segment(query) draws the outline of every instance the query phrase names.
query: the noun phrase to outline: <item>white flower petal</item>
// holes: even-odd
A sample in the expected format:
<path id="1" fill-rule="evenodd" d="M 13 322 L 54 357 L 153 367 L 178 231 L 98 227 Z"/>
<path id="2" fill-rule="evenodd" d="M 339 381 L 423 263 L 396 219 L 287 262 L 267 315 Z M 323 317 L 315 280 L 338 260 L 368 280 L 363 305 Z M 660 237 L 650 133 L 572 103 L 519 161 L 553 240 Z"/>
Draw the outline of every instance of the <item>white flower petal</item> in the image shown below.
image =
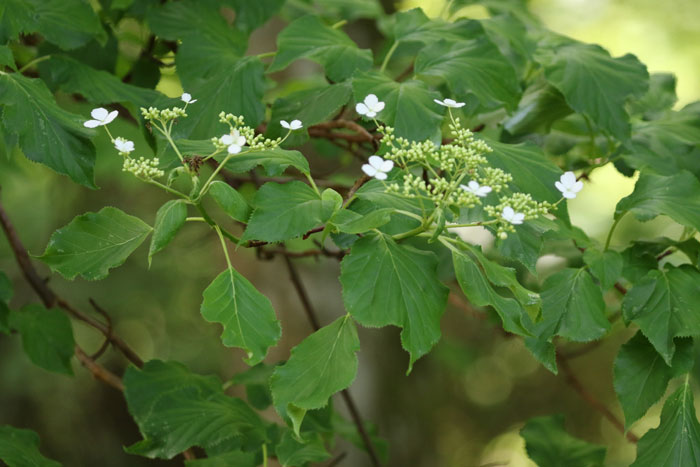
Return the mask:
<path id="1" fill-rule="evenodd" d="M 446 106 L 446 103 L 437 99 L 434 99 L 434 102 L 442 106 Z"/>
<path id="2" fill-rule="evenodd" d="M 562 193 L 563 197 L 567 198 L 568 199 L 572 199 L 576 198 L 577 194 L 578 193 L 570 191 L 566 191 Z"/>
<path id="3" fill-rule="evenodd" d="M 296 119 L 291 122 L 290 126 L 292 130 L 300 129 L 303 126 L 301 121 L 297 119 Z"/>
<path id="4" fill-rule="evenodd" d="M 386 180 L 387 178 L 387 174 L 383 172 L 378 172 L 375 176 L 376 179 L 381 180 Z"/>
<path id="5" fill-rule="evenodd" d="M 242 147 L 243 146 L 246 144 L 246 141 L 245 137 L 241 136 L 235 137 L 234 135 L 234 144 Z"/>
<path id="6" fill-rule="evenodd" d="M 356 112 L 361 115 L 367 115 L 370 111 L 368 107 L 363 103 L 357 103 L 356 106 Z"/>
<path id="7" fill-rule="evenodd" d="M 239 145 L 235 144 L 230 144 L 232 145 L 228 146 L 228 153 L 231 154 L 236 154 L 240 152 L 242 148 Z"/>
<path id="8" fill-rule="evenodd" d="M 371 110 L 366 113 L 366 116 L 370 118 L 374 118 L 377 114 L 377 112 Z"/>
<path id="9" fill-rule="evenodd" d="M 384 160 L 380 168 L 381 171 L 387 173 L 391 171 L 394 165 L 394 162 L 390 160 Z"/>
<path id="10" fill-rule="evenodd" d="M 576 182 L 576 178 L 575 174 L 571 171 L 566 171 L 560 178 L 561 183 L 566 186 L 569 187 L 573 186 Z"/>
<path id="11" fill-rule="evenodd" d="M 452 106 L 455 108 L 460 108 L 464 106 L 466 104 L 463 102 L 454 102 L 456 103 Z"/>
<path id="12" fill-rule="evenodd" d="M 364 102 L 364 103 L 367 107 L 372 108 L 376 106 L 379 101 L 376 95 L 374 94 L 370 94 L 365 97 Z"/>
<path id="13" fill-rule="evenodd" d="M 225 134 L 220 137 L 220 140 L 221 144 L 225 145 L 229 145 L 233 144 L 233 136 L 229 134 Z"/>
<path id="14" fill-rule="evenodd" d="M 291 129 L 290 126 L 290 125 L 287 121 L 283 120 L 281 120 L 280 123 L 281 126 L 286 129 Z"/>
<path id="15" fill-rule="evenodd" d="M 378 103 L 373 106 L 372 105 L 372 109 L 375 113 L 375 114 L 381 111 L 385 108 L 385 103 L 383 102 L 378 102 Z"/>
<path id="16" fill-rule="evenodd" d="M 445 100 L 444 98 L 444 103 L 448 106 L 452 107 L 456 105 L 457 103 L 456 101 L 452 99 L 446 98 Z"/>
<path id="17" fill-rule="evenodd" d="M 97 120 L 88 120 L 84 122 L 84 126 L 88 128 L 95 128 L 102 125 L 102 122 Z"/>
<path id="18" fill-rule="evenodd" d="M 577 181 L 571 188 L 571 190 L 577 193 L 583 189 L 583 182 L 581 181 Z"/>
<path id="19" fill-rule="evenodd" d="M 109 113 L 107 109 L 103 108 L 99 107 L 101 108 L 96 108 L 91 111 L 91 116 L 96 120 L 100 121 L 104 121 L 107 117 Z"/>
<path id="20" fill-rule="evenodd" d="M 104 125 L 108 124 L 114 120 L 118 115 L 118 111 L 117 110 L 113 110 L 115 111 L 110 112 L 104 120 Z"/>
<path id="21" fill-rule="evenodd" d="M 555 187 L 562 193 L 566 191 L 568 189 L 559 181 L 555 181 Z"/>
<path id="22" fill-rule="evenodd" d="M 515 213 L 512 220 L 511 221 L 512 224 L 517 224 L 515 225 L 521 224 L 523 223 L 525 215 L 523 214 L 525 213 Z"/>
<path id="23" fill-rule="evenodd" d="M 378 170 L 370 165 L 368 164 L 363 164 L 362 167 L 362 171 L 366 174 L 371 177 L 375 176 L 378 172 Z"/>
<path id="24" fill-rule="evenodd" d="M 473 180 L 472 180 L 468 182 L 468 186 L 470 189 L 470 191 L 476 192 L 475 191 L 479 190 L 480 186 L 478 182 Z"/>
<path id="25" fill-rule="evenodd" d="M 381 170 L 381 168 L 384 162 L 384 159 L 379 156 L 375 155 L 373 155 L 369 157 L 368 161 L 370 165 L 374 168 L 378 170 Z"/>

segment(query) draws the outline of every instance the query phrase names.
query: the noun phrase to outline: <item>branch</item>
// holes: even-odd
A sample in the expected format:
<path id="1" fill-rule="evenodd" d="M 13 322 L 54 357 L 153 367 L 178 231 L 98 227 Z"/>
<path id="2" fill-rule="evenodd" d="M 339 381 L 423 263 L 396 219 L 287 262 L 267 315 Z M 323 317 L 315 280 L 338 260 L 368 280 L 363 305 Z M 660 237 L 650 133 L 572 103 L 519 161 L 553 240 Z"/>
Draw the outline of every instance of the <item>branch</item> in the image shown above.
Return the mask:
<path id="1" fill-rule="evenodd" d="M 357 430 L 370 457 L 373 466 L 378 467 L 381 465 L 377 454 L 373 444 L 365 427 L 359 412 L 348 390 L 348 389 L 341 390 L 341 395 L 350 413 Z M 302 303 L 308 319 L 314 331 L 320 330 L 320 324 L 296 269 L 289 257 L 284 256 L 285 261 L 292 281 L 299 297 Z"/>

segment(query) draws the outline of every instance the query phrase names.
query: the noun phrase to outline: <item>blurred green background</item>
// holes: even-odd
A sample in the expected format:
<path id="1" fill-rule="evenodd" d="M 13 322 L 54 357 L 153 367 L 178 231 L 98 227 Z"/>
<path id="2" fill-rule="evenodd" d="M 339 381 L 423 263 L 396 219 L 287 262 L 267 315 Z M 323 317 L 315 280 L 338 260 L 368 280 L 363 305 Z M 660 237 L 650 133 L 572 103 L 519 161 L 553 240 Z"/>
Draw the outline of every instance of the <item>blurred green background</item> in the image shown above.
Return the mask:
<path id="1" fill-rule="evenodd" d="M 627 466 L 634 458 L 634 449 L 611 425 L 582 401 L 564 382 L 537 364 L 518 339 L 504 337 L 492 324 L 451 306 L 443 320 L 444 340 L 406 376 L 407 355 L 401 350 L 397 329 L 361 329 L 360 374 L 351 389 L 365 418 L 374 421 L 390 445 L 391 466 L 529 466 L 518 431 L 527 417 L 564 412 L 570 432 L 587 440 L 611 445 L 606 462 L 609 466 Z M 180 360 L 199 373 L 216 373 L 225 379 L 244 369 L 241 352 L 221 347 L 218 326 L 205 323 L 198 313 L 203 289 L 225 267 L 217 238 L 203 225 L 188 225 L 165 252 L 157 254 L 149 271 L 145 245 L 103 282 L 67 281 L 53 274 L 49 283 L 79 309 L 90 313 L 88 298 L 94 298 L 114 318 L 115 330 L 144 357 Z M 122 447 L 140 439 L 136 425 L 129 418 L 121 394 L 95 381 L 76 362 L 74 378 L 51 374 L 33 366 L 24 355 L 18 338 L 0 336 L 0 423 L 35 429 L 41 435 L 43 452 L 69 466 L 181 465 L 181 459 L 170 462 L 147 461 L 124 453 Z M 603 44 L 614 56 L 632 51 L 653 71 L 673 71 L 678 77 L 679 107 L 700 97 L 700 1 L 672 0 L 661 3 L 648 0 L 533 0 L 532 9 L 548 27 L 581 40 Z M 86 190 L 16 154 L 0 162 L 1 199 L 31 254 L 41 254 L 52 232 L 79 214 L 111 204 L 152 224 L 157 208 L 169 198 L 121 172 L 121 162 L 105 135 L 98 136 L 97 191 Z M 281 360 L 310 330 L 281 259 L 257 261 L 251 251 L 239 250 L 233 255 L 234 266 L 271 300 L 283 324 L 283 339 L 271 352 L 267 361 Z M 595 171 L 582 195 L 569 203 L 574 223 L 599 239 L 607 232 L 616 202 L 633 189 L 634 180 L 622 177 L 609 166 Z M 571 364 L 589 390 L 621 417 L 612 386 L 611 363 L 619 347 L 632 334 L 618 322 L 610 340 Z M 299 261 L 302 277 L 324 325 L 344 312 L 337 278 L 339 270 L 335 260 Z M 4 236 L 0 236 L 0 268 L 10 276 L 16 288 L 14 307 L 37 301 L 18 271 Z M 647 237 L 673 233 L 665 219 L 639 225 L 628 216 L 618 230 L 613 245 L 624 245 L 627 232 L 642 230 Z M 77 341 L 90 352 L 102 344 L 98 335 L 78 322 L 74 326 Z M 256 33 L 255 52 L 273 50 L 275 23 Z M 147 146 L 136 129 L 123 120 L 114 124 L 114 133 L 135 140 L 137 149 Z M 658 423 L 659 403 L 649 415 L 632 426 L 638 436 Z M 402 7 L 422 6 L 431 16 L 442 12 L 443 1 L 404 1 Z M 351 453 L 340 465 L 364 466 L 367 458 L 342 443 L 339 449 Z M 122 373 L 124 361 L 111 350 L 101 361 L 112 370 Z M 87 116 L 90 108 L 63 96 L 60 102 L 73 111 Z M 173 95 L 180 93 L 178 82 L 166 76 L 158 89 Z M 562 262 L 551 254 L 542 263 L 542 276 Z M 478 18 L 486 16 L 482 8 L 470 6 L 459 14 Z M 48 276 L 48 270 L 37 263 L 40 271 Z M 138 53 L 125 48 L 121 54 Z"/>

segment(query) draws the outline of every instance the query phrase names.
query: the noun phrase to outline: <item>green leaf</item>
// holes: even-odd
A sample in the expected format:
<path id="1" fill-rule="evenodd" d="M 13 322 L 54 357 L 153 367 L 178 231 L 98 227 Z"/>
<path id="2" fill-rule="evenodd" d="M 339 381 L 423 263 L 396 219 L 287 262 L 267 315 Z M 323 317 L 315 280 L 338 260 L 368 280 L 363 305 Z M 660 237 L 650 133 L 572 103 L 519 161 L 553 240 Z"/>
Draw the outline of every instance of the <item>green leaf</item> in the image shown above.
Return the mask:
<path id="1" fill-rule="evenodd" d="M 547 83 L 545 79 L 540 79 L 526 89 L 515 111 L 503 124 L 504 129 L 513 137 L 523 136 L 532 133 L 549 133 L 553 123 L 569 115 L 573 112 L 560 92 L 555 88 Z"/>
<path id="2" fill-rule="evenodd" d="M 573 341 L 580 342 L 592 341 L 601 337 L 610 329 L 610 324 L 605 315 L 605 305 L 600 288 L 595 285 L 590 275 L 586 269 L 573 269 L 567 268 L 548 277 L 545 282 L 541 292 L 543 321 L 552 324 L 556 334 Z"/>
<path id="3" fill-rule="evenodd" d="M 444 113 L 444 107 L 438 105 L 433 101 L 442 97 L 439 93 L 429 90 L 424 82 L 416 80 L 409 80 L 399 83 L 392 80 L 385 75 L 375 72 L 357 72 L 353 78 L 353 91 L 356 102 L 362 102 L 367 95 L 372 93 L 378 96 L 379 100 L 385 102 L 385 108 L 377 114 L 377 119 L 395 128 L 396 136 L 404 137 L 410 140 L 419 141 L 438 137 Z"/>
<path id="4" fill-rule="evenodd" d="M 242 238 L 245 240 L 254 239 L 270 242 L 276 242 L 297 237 L 326 222 L 333 213 L 335 207 L 332 202 L 325 201 L 310 187 L 301 181 L 293 181 L 285 184 L 270 182 L 263 185 L 256 194 L 254 202 L 255 208 Z"/>
<path id="5" fill-rule="evenodd" d="M 248 356 L 245 362 L 251 365 L 255 365 L 264 359 L 269 347 L 274 346 L 281 336 L 281 328 L 271 304 L 269 300 L 263 295 L 244 277 L 231 267 L 217 276 L 204 292 L 200 311 L 205 320 L 222 324 L 224 329 L 221 338 L 224 345 L 230 347 L 239 347 L 246 351 Z"/>
<path id="6" fill-rule="evenodd" d="M 52 270 L 58 272 L 69 280 L 79 275 L 88 280 L 97 280 L 105 278 L 108 274 L 109 269 L 120 266 L 137 247 L 141 244 L 151 231 L 151 227 L 139 219 L 129 215 L 114 207 L 105 207 L 97 213 L 86 213 L 75 218 L 67 225 L 53 233 L 43 255 L 38 258 L 50 266 Z"/>
<path id="7" fill-rule="evenodd" d="M 521 430 L 521 436 L 525 439 L 528 456 L 540 467 L 593 467 L 602 466 L 605 458 L 606 451 L 605 447 L 583 441 L 568 434 L 564 428 L 564 418 L 561 414 L 552 416 L 531 418 Z"/>
<path id="8" fill-rule="evenodd" d="M 514 68 L 508 60 L 489 39 L 478 21 L 470 21 L 464 25 L 465 29 L 471 29 L 473 37 L 467 40 L 453 41 L 442 40 L 422 49 L 415 60 L 415 72 L 420 77 L 431 77 L 446 82 L 454 95 L 463 96 L 472 92 L 485 106 L 495 102 L 504 104 L 508 109 L 513 109 L 517 106 L 521 91 Z"/>
<path id="9" fill-rule="evenodd" d="M 137 108 L 151 106 L 158 100 L 164 97 L 161 93 L 152 89 L 147 89 L 122 82 L 118 77 L 111 73 L 93 68 L 71 57 L 59 55 L 52 55 L 51 59 L 39 65 L 42 77 L 49 80 L 60 88 L 63 92 L 79 94 L 86 98 L 89 102 L 97 104 L 126 103 L 133 103 Z"/>
<path id="10" fill-rule="evenodd" d="M 691 369 L 694 360 L 692 339 L 679 339 L 678 347 L 673 359 L 672 366 L 668 366 L 659 354 L 641 332 L 637 332 L 634 337 L 621 347 L 614 364 L 614 387 L 625 416 L 625 427 L 629 428 L 634 422 L 644 416 L 650 407 L 659 400 L 664 394 L 671 378 Z"/>
<path id="11" fill-rule="evenodd" d="M 625 212 L 630 211 L 641 221 L 647 221 L 659 215 L 667 215 L 680 224 L 700 230 L 700 181 L 691 174 L 685 171 L 669 176 L 663 176 L 643 171 L 636 184 L 633 193 L 619 201 L 616 207 L 615 218 L 619 219 Z"/>
<path id="12" fill-rule="evenodd" d="M 12 51 L 9 47 L 4 45 L 0 45 L 0 67 L 4 67 L 6 66 L 11 68 L 12 70 L 17 71 Z"/>
<path id="13" fill-rule="evenodd" d="M 670 110 L 677 101 L 676 88 L 677 81 L 675 75 L 668 73 L 652 73 L 650 76 L 649 87 L 648 91 L 643 95 L 637 99 L 633 99 L 629 104 L 630 113 L 641 115 L 646 120 L 652 120 L 661 116 L 665 111 Z"/>
<path id="14" fill-rule="evenodd" d="M 369 18 L 373 19 L 382 17 L 384 14 L 384 10 L 379 0 L 318 0 L 317 2 L 328 14 L 338 18 L 346 19 L 350 21 L 361 18 Z"/>
<path id="15" fill-rule="evenodd" d="M 275 148 L 274 149 L 254 150 L 236 155 L 226 163 L 226 169 L 236 173 L 244 173 L 249 171 L 259 165 L 263 167 L 268 176 L 276 176 L 282 174 L 290 165 L 304 174 L 309 174 L 310 170 L 307 159 L 298 151 Z"/>
<path id="16" fill-rule="evenodd" d="M 393 30 L 394 36 L 394 40 L 402 44 L 413 44 L 417 43 L 427 45 L 444 39 L 448 41 L 456 42 L 471 38 L 471 28 L 465 27 L 466 21 L 460 20 L 453 23 L 445 21 L 439 18 L 431 19 L 419 8 L 415 8 L 407 11 L 400 12 L 395 15 L 395 21 Z"/>
<path id="17" fill-rule="evenodd" d="M 252 2 L 248 0 L 226 0 L 226 3 L 230 5 L 235 12 L 235 25 L 243 31 L 249 33 L 261 26 L 277 13 L 285 2 L 285 0 L 260 0 Z"/>
<path id="18" fill-rule="evenodd" d="M 290 121 L 298 118 L 304 125 L 304 131 L 293 131 L 284 144 L 290 146 L 296 146 L 305 141 L 309 127 L 332 119 L 351 97 L 352 92 L 349 81 L 336 84 L 319 86 L 293 93 L 275 101 L 272 107 L 272 114 L 266 136 L 270 138 L 275 138 L 286 135 L 287 131 L 278 124 L 282 120 Z"/>
<path id="19" fill-rule="evenodd" d="M 625 139 L 630 135 L 629 118 L 623 106 L 628 97 L 642 95 L 648 88 L 648 73 L 645 66 L 630 54 L 613 59 L 606 50 L 597 45 L 585 44 L 558 37 L 553 46 L 538 49 L 534 58 L 543 66 L 546 79 L 561 92 L 572 109 L 590 118 L 601 128 L 619 139 Z"/>
<path id="20" fill-rule="evenodd" d="M 611 250 L 602 251 L 594 248 L 587 248 L 583 256 L 584 261 L 590 268 L 591 274 L 599 280 L 603 291 L 610 289 L 617 281 L 621 277 L 624 263 L 622 256 L 618 252 Z"/>
<path id="21" fill-rule="evenodd" d="M 185 467 L 229 467 L 233 466 L 240 467 L 257 467 L 259 464 L 256 459 L 256 452 L 245 452 L 238 450 L 215 455 L 207 457 L 209 458 L 190 460 L 185 460 Z"/>
<path id="22" fill-rule="evenodd" d="M 187 207 L 184 200 L 170 200 L 163 205 L 157 212 L 155 220 L 151 242 L 149 250 L 149 266 L 153 255 L 160 251 L 170 243 L 177 233 L 185 225 L 187 214 Z"/>
<path id="23" fill-rule="evenodd" d="M 250 215 L 251 209 L 244 197 L 232 187 L 226 183 L 221 181 L 216 181 L 211 184 L 207 193 L 213 198 L 222 210 L 231 217 L 241 222 L 247 223 L 248 219 Z"/>
<path id="24" fill-rule="evenodd" d="M 4 0 L 0 6 L 0 42 L 18 39 L 20 33 L 28 34 L 38 32 L 48 41 L 57 45 L 62 49 L 67 50 L 79 47 L 94 38 L 100 42 L 105 43 L 107 37 L 99 19 L 90 4 L 81 0 Z"/>
<path id="25" fill-rule="evenodd" d="M 638 455 L 632 467 L 667 467 L 696 466 L 700 465 L 700 425 L 697 418 L 693 400 L 693 393 L 687 378 L 685 383 L 672 394 L 666 401 L 662 410 L 660 423 L 658 427 L 647 432 L 638 442 Z"/>
<path id="26" fill-rule="evenodd" d="M 499 251 L 503 256 L 517 260 L 525 266 L 532 273 L 536 275 L 536 264 L 540 256 L 543 245 L 543 235 L 553 228 L 550 220 L 543 218 L 538 218 L 520 225 L 515 226 L 515 233 L 510 233 L 505 240 L 497 239 L 497 247 Z"/>
<path id="27" fill-rule="evenodd" d="M 340 232 L 351 234 L 357 234 L 364 233 L 388 223 L 391 219 L 392 209 L 386 208 L 373 210 L 368 215 L 362 215 L 347 209 L 338 210 L 329 221 Z"/>
<path id="28" fill-rule="evenodd" d="M 94 188 L 93 171 L 95 160 L 95 149 L 87 137 L 94 133 L 83 127 L 84 118 L 66 111 L 58 107 L 52 95 L 41 80 L 27 78 L 17 73 L 0 74 L 0 101 L 3 105 L 2 124 L 7 132 L 18 135 L 18 142 L 23 152 L 30 160 L 44 164 L 57 172 L 68 176 L 77 183 Z"/>
<path id="29" fill-rule="evenodd" d="M 217 135 L 211 135 L 217 128 L 221 128 L 221 134 L 228 131 L 219 121 L 218 114 L 222 111 L 243 116 L 246 124 L 254 128 L 264 119 L 264 108 L 262 101 L 265 90 L 264 67 L 260 59 L 254 56 L 244 57 L 208 78 L 197 80 L 187 91 L 199 100 L 196 104 L 214 106 L 209 108 L 192 109 L 189 113 L 187 118 L 180 120 L 174 131 L 179 138 L 202 139 L 207 139 Z"/>
<path id="30" fill-rule="evenodd" d="M 350 316 L 346 315 L 313 333 L 292 349 L 289 360 L 284 364 L 276 368 L 270 382 L 275 406 L 280 414 L 287 414 L 292 419 L 295 433 L 299 436 L 299 429 L 306 411 L 326 406 L 330 397 L 335 393 L 348 387 L 355 378 L 358 364 L 356 353 L 360 347 L 354 322 Z"/>
<path id="31" fill-rule="evenodd" d="M 408 245 L 398 244 L 388 235 L 366 235 L 353 244 L 350 254 L 345 256 L 341 264 L 340 281 L 342 285 L 343 300 L 348 311 L 361 324 L 371 327 L 394 325 L 402 328 L 401 339 L 403 348 L 410 353 L 409 372 L 417 359 L 428 353 L 440 338 L 440 320 L 445 308 L 449 290 L 438 279 L 436 271 L 438 262 L 434 253 L 419 250 Z"/>
<path id="32" fill-rule="evenodd" d="M 287 430 L 283 435 L 280 443 L 276 446 L 275 451 L 279 461 L 284 466 L 292 466 L 307 465 L 308 462 L 321 462 L 331 457 L 331 455 L 326 449 L 322 438 L 320 434 L 310 433 L 301 435 L 302 443 L 296 439 L 291 431 Z"/>
<path id="33" fill-rule="evenodd" d="M 471 303 L 477 306 L 491 306 L 495 309 L 502 321 L 504 330 L 513 333 L 525 336 L 530 334 L 522 324 L 522 320 L 527 313 L 524 305 L 531 305 L 539 302 L 539 297 L 533 293 L 528 297 L 528 301 L 524 304 L 512 297 L 502 295 L 494 287 L 506 287 L 510 286 L 527 293 L 524 288 L 518 284 L 512 269 L 501 266 L 488 260 L 475 248 L 468 248 L 476 260 L 464 250 L 452 249 L 452 255 L 456 278 L 462 290 Z"/>
<path id="34" fill-rule="evenodd" d="M 272 398 L 269 381 L 275 369 L 275 365 L 267 365 L 260 363 L 250 368 L 243 372 L 236 374 L 231 380 L 233 384 L 241 384 L 245 386 L 246 390 L 246 395 L 249 403 L 255 408 L 259 410 L 264 410 L 272 404 Z"/>
<path id="35" fill-rule="evenodd" d="M 18 312 L 12 313 L 11 318 L 13 327 L 17 328 L 22 337 L 22 342 L 24 350 L 34 364 L 46 370 L 58 373 L 72 375 L 71 359 L 74 353 L 74 341 L 72 327 L 70 320 L 64 313 L 56 309 L 46 309 L 39 305 L 27 305 Z"/>
<path id="36" fill-rule="evenodd" d="M 371 50 L 359 49 L 355 43 L 342 31 L 325 25 L 318 16 L 311 15 L 300 18 L 294 21 L 281 31 L 277 38 L 278 51 L 273 62 L 268 69 L 268 73 L 282 70 L 295 60 L 305 58 L 315 61 L 323 66 L 330 80 L 335 82 L 345 80 L 358 70 L 366 70 L 370 68 L 373 60 Z"/>
<path id="37" fill-rule="evenodd" d="M 129 411 L 138 425 L 144 440 L 131 447 L 126 451 L 152 458 L 171 458 L 193 446 L 200 446 L 206 449 L 214 448 L 227 441 L 238 440 L 244 444 L 261 445 L 265 439 L 264 423 L 252 409 L 239 399 L 226 396 L 222 391 L 220 380 L 214 376 L 203 376 L 192 373 L 181 363 L 153 360 L 146 363 L 141 370 L 129 366 L 124 376 L 125 396 Z"/>
<path id="38" fill-rule="evenodd" d="M 0 460 L 4 461 L 8 467 L 61 467 L 60 463 L 49 459 L 43 456 L 39 450 L 39 436 L 32 430 L 16 428 L 8 425 L 4 425 L 0 427 Z"/>
<path id="39" fill-rule="evenodd" d="M 669 265 L 667 270 L 651 270 L 625 294 L 622 306 L 624 321 L 636 323 L 667 364 L 671 365 L 675 349 L 674 338 L 678 337 L 700 335 L 700 305 L 697 300 L 697 289 L 700 282 L 700 271 L 688 265 L 674 267 Z"/>

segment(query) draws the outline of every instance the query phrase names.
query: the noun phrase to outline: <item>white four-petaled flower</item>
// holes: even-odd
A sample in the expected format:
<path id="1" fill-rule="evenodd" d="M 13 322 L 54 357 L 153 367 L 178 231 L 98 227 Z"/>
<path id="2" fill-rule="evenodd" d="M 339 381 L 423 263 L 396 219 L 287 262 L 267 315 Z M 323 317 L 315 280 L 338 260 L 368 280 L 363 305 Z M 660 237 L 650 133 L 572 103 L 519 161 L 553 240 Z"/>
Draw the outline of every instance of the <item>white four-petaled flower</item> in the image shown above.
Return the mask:
<path id="1" fill-rule="evenodd" d="M 462 189 L 475 195 L 479 197 L 484 197 L 493 190 L 490 186 L 480 186 L 478 182 L 474 180 L 469 181 L 468 185 L 459 185 Z"/>
<path id="2" fill-rule="evenodd" d="M 88 128 L 95 128 L 99 126 L 106 125 L 113 121 L 118 115 L 118 111 L 115 110 L 111 112 L 104 108 L 96 108 L 91 111 L 92 120 L 88 120 L 84 122 L 84 126 Z"/>
<path id="3" fill-rule="evenodd" d="M 462 102 L 456 102 L 456 101 L 452 99 L 447 98 L 442 101 L 438 100 L 439 99 L 434 99 L 434 102 L 445 107 L 454 108 L 458 108 L 462 107 L 466 104 Z"/>
<path id="4" fill-rule="evenodd" d="M 369 176 L 381 180 L 385 180 L 387 177 L 387 173 L 391 171 L 394 165 L 394 162 L 390 160 L 383 160 L 380 156 L 375 155 L 371 155 L 368 160 L 369 164 L 364 164 L 362 167 L 363 172 Z"/>
<path id="5" fill-rule="evenodd" d="M 299 129 L 303 126 L 301 121 L 297 119 L 295 119 L 290 122 L 284 121 L 286 120 L 281 120 L 280 123 L 283 128 L 291 130 L 295 130 Z"/>
<path id="6" fill-rule="evenodd" d="M 113 142 L 116 149 L 121 153 L 125 153 L 127 154 L 134 151 L 134 143 L 131 141 L 121 137 L 117 137 Z"/>
<path id="7" fill-rule="evenodd" d="M 191 94 L 184 92 L 183 93 L 181 96 L 181 100 L 187 104 L 191 104 L 196 102 L 198 100 L 196 99 L 192 99 L 192 98 Z"/>
<path id="8" fill-rule="evenodd" d="M 385 106 L 384 102 L 378 100 L 377 96 L 373 94 L 368 94 L 365 98 L 363 103 L 356 103 L 356 110 L 358 114 L 363 115 L 369 118 L 374 118 L 377 114 L 379 112 L 383 110 Z"/>
<path id="9" fill-rule="evenodd" d="M 563 174 L 560 178 L 560 180 L 555 182 L 555 186 L 558 190 L 562 192 L 563 197 L 570 199 L 574 199 L 577 195 L 577 193 L 583 189 L 583 182 L 577 181 L 574 172 L 568 171 Z"/>
<path id="10" fill-rule="evenodd" d="M 239 153 L 242 149 L 242 147 L 246 144 L 246 140 L 244 136 L 240 135 L 239 131 L 234 129 L 231 134 L 222 135 L 220 139 L 221 144 L 228 146 L 228 154 L 234 154 Z"/>
<path id="11" fill-rule="evenodd" d="M 515 212 L 510 206 L 506 206 L 502 212 L 502 218 L 511 224 L 518 225 L 523 223 L 525 215 L 524 213 Z"/>

